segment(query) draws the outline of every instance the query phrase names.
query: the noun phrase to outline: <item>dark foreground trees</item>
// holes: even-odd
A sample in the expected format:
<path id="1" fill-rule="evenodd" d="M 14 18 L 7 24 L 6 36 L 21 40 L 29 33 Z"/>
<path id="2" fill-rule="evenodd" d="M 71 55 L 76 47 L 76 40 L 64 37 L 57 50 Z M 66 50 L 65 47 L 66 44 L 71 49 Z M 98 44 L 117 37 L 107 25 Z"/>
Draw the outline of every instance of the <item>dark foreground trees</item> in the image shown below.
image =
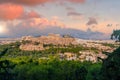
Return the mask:
<path id="1" fill-rule="evenodd" d="M 11 62 L 7 60 L 1 60 L 0 63 L 0 80 L 14 80 L 15 74 L 13 73 L 13 69 L 15 66 L 16 65 Z"/>
<path id="2" fill-rule="evenodd" d="M 101 72 L 101 77 L 102 75 L 101 80 L 120 80 L 120 46 L 119 48 L 114 51 L 114 52 L 110 54 L 106 60 L 105 59 L 102 65 Z"/>

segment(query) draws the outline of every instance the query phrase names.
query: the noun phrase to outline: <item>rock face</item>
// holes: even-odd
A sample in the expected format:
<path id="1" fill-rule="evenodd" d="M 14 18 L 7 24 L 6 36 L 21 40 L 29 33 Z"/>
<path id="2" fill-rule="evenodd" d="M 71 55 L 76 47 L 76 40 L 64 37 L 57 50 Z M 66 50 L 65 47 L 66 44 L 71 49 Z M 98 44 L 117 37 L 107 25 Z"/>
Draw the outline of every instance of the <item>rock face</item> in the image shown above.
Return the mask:
<path id="1" fill-rule="evenodd" d="M 23 50 L 30 50 L 28 51 L 37 50 L 44 50 L 43 44 L 44 45 L 50 45 L 50 44 L 58 46 L 60 45 L 63 46 L 67 46 L 73 44 L 75 44 L 75 38 L 67 37 L 62 37 L 58 34 L 49 34 L 48 36 L 44 36 L 38 37 L 27 36 L 22 38 L 22 41 L 25 42 L 25 43 L 20 46 L 20 49 Z"/>

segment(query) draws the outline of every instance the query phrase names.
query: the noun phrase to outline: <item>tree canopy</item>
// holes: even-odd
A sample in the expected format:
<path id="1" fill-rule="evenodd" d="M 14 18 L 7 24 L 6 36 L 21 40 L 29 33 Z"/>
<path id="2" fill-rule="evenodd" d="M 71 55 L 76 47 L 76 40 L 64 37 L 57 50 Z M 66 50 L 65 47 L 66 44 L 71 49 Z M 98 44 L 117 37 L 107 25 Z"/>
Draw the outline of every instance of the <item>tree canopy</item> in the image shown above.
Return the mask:
<path id="1" fill-rule="evenodd" d="M 120 30 L 113 30 L 113 33 L 111 35 L 111 39 L 115 39 L 116 41 L 120 41 Z"/>
<path id="2" fill-rule="evenodd" d="M 102 77 L 102 79 L 100 80 L 119 80 L 120 76 L 120 46 L 119 48 L 114 51 L 114 52 L 109 55 L 107 59 L 105 59 L 102 65 L 101 71 Z"/>

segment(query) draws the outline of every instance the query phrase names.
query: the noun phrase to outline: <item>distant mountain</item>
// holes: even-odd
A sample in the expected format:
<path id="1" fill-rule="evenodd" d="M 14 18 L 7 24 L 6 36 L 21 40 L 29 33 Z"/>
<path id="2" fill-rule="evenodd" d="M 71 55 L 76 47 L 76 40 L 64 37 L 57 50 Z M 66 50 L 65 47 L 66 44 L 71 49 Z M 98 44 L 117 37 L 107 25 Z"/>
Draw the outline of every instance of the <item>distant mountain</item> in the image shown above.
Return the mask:
<path id="1" fill-rule="evenodd" d="M 100 32 L 96 32 L 98 31 L 94 32 L 90 30 L 84 31 L 75 29 L 63 28 L 58 27 L 50 28 L 52 27 L 48 28 L 47 28 L 43 30 L 41 30 L 40 34 L 43 35 L 47 35 L 49 33 L 53 33 L 63 35 L 68 34 L 66 35 L 70 35 L 76 38 L 87 39 L 109 39 L 109 36 L 103 36 L 106 35 Z"/>
<path id="2" fill-rule="evenodd" d="M 109 39 L 109 36 L 104 36 L 106 35 L 100 32 L 96 32 L 98 31 L 94 32 L 90 29 L 89 29 L 86 31 L 85 31 L 74 29 L 67 28 L 53 27 L 54 26 L 50 27 L 51 26 L 48 27 L 39 29 L 37 28 L 31 28 L 27 27 L 23 29 L 24 28 L 14 29 L 10 32 L 14 32 L 11 34 L 15 34 L 13 35 L 9 35 L 9 37 L 19 37 L 31 35 L 34 36 L 49 35 L 47 34 L 51 33 L 63 35 L 67 35 L 65 34 L 70 35 L 76 38 L 87 39 Z"/>
<path id="3" fill-rule="evenodd" d="M 6 37 L 0 36 L 0 38 L 9 38 L 5 36 Z"/>

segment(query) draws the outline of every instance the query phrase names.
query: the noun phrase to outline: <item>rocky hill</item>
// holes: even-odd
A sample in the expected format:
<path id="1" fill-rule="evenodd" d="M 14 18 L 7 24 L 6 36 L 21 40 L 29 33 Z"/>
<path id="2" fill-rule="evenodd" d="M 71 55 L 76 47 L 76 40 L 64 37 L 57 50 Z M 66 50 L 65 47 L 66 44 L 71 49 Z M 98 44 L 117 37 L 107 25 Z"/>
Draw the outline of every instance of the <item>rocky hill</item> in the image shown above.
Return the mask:
<path id="1" fill-rule="evenodd" d="M 29 50 L 27 51 L 32 50 L 45 50 L 46 48 L 47 45 L 47 50 L 50 45 L 58 46 L 62 46 L 75 45 L 76 43 L 76 42 L 75 38 L 69 37 L 62 37 L 58 34 L 49 34 L 48 36 L 44 36 L 36 37 L 28 36 L 22 37 L 22 45 L 20 47 L 21 50 Z"/>

